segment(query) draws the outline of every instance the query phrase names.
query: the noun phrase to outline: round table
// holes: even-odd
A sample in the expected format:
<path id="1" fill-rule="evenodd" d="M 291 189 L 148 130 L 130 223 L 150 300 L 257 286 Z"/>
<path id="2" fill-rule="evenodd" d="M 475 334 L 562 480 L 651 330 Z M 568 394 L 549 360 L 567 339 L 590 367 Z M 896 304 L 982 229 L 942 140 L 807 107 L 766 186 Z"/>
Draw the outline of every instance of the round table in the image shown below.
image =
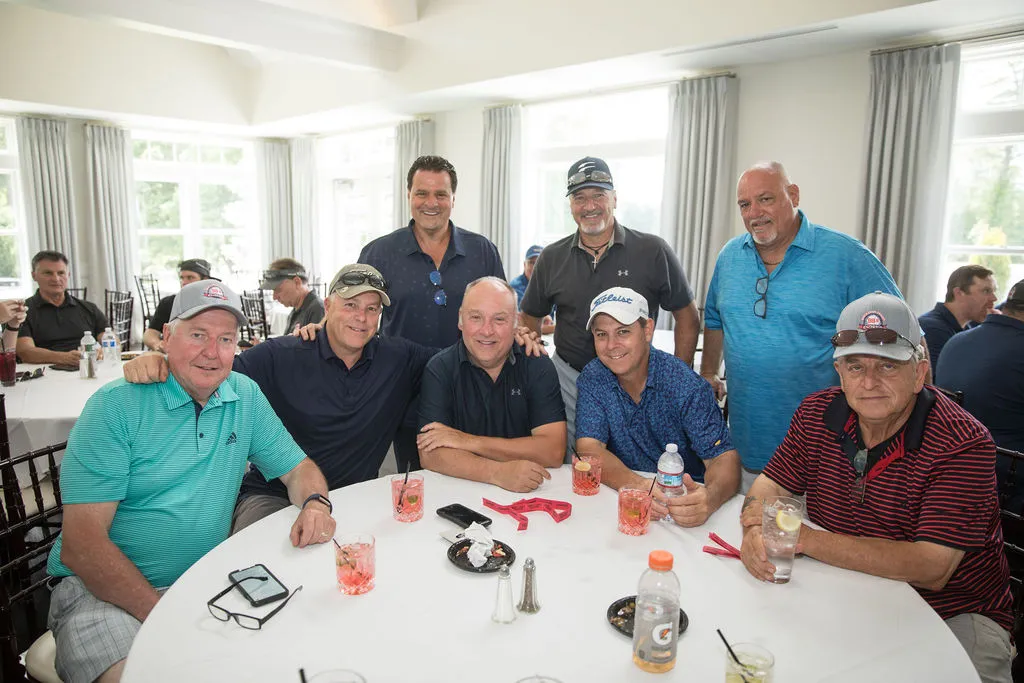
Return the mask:
<path id="1" fill-rule="evenodd" d="M 143 625 L 128 655 L 124 683 L 256 681 L 297 681 L 300 666 L 308 675 L 335 667 L 358 670 L 369 682 L 481 681 L 510 682 L 541 673 L 564 682 L 655 680 L 632 664 L 630 640 L 613 630 L 604 616 L 610 602 L 635 592 L 649 552 L 660 547 L 673 553 L 689 627 L 680 639 L 676 669 L 662 680 L 706 682 L 723 680 L 725 650 L 714 630 L 719 627 L 730 640 L 759 642 L 775 654 L 777 683 L 886 680 L 962 683 L 979 680 L 966 654 L 937 614 L 907 584 L 834 568 L 808 558 L 798 558 L 789 585 L 770 585 L 753 579 L 738 560 L 702 553 L 710 530 L 739 546 L 739 495 L 727 503 L 700 529 L 683 529 L 665 522 L 653 523 L 647 536 L 629 537 L 617 532 L 617 494 L 606 486 L 593 498 L 573 495 L 568 465 L 532 494 L 518 494 L 425 471 L 425 515 L 421 521 L 405 524 L 392 520 L 389 482 L 383 478 L 331 492 L 339 533 L 366 532 L 376 536 L 376 588 L 362 596 L 345 596 L 336 589 L 332 543 L 295 550 L 286 539 L 296 508 L 281 511 L 231 537 L 200 560 L 169 589 Z M 491 516 L 494 537 L 511 545 L 517 556 L 512 572 L 516 602 L 521 589 L 523 561 L 535 558 L 540 611 L 504 626 L 490 621 L 497 589 L 496 574 L 474 575 L 459 570 L 446 559 L 447 543 L 438 534 L 456 528 L 432 511 L 455 501 Z M 289 588 L 304 585 L 285 608 L 256 632 L 211 617 L 205 602 L 226 587 L 228 572 L 262 562 Z M 528 513 L 529 529 L 518 533 L 515 520 L 481 506 L 482 496 L 502 505 L 533 496 L 572 502 L 572 516 L 557 524 L 544 512 Z M 262 616 L 272 607 L 253 608 L 231 593 L 226 609 Z"/>

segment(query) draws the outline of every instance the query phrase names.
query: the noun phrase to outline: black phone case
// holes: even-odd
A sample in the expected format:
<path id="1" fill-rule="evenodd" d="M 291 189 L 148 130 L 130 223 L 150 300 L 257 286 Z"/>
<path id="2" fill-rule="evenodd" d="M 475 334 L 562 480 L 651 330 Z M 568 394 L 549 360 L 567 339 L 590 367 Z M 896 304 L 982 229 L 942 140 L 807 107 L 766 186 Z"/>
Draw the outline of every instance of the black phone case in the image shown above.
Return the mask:
<path id="1" fill-rule="evenodd" d="M 257 607 L 281 600 L 288 595 L 288 588 L 267 568 L 262 563 L 258 563 L 249 567 L 233 571 L 228 576 L 229 581 L 238 584 L 238 589 L 247 600 L 253 607 Z M 256 567 L 260 567 L 266 575 L 274 580 L 281 587 L 282 592 L 268 596 L 260 600 L 254 600 L 248 591 L 244 580 L 239 583 L 235 578 L 236 575 Z"/>
<path id="2" fill-rule="evenodd" d="M 462 528 L 466 528 L 471 525 L 474 521 L 482 526 L 487 527 L 491 525 L 492 519 L 483 515 L 460 504 L 456 503 L 436 509 L 436 514 L 441 517 L 454 523 Z"/>

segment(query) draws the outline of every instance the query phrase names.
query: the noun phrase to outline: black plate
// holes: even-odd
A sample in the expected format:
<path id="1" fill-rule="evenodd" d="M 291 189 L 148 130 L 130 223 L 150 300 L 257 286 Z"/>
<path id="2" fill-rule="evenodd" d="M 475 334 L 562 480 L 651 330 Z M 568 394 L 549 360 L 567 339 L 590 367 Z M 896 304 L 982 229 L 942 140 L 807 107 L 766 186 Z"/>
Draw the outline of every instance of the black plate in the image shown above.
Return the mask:
<path id="1" fill-rule="evenodd" d="M 615 601 L 608 608 L 606 614 L 607 619 L 615 630 L 632 639 L 634 624 L 634 616 L 636 596 L 630 595 Z M 684 633 L 688 627 L 688 615 L 680 608 L 679 634 Z"/>
<path id="2" fill-rule="evenodd" d="M 505 553 L 505 557 L 490 556 L 481 567 L 474 567 L 468 559 L 468 550 L 472 543 L 472 539 L 464 539 L 449 546 L 447 554 L 448 558 L 454 565 L 463 570 L 474 573 L 489 573 L 496 572 L 503 565 L 511 566 L 515 560 L 515 552 L 508 545 L 501 541 L 495 540 L 494 543 Z"/>

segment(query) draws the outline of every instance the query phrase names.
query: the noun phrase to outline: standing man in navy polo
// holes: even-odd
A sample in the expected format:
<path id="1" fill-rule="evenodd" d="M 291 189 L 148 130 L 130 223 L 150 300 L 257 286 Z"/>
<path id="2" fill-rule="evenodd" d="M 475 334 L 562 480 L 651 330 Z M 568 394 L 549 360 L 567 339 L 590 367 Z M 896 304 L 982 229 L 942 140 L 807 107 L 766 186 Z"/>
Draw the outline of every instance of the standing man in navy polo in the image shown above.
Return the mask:
<path id="1" fill-rule="evenodd" d="M 782 441 L 798 403 L 809 394 L 837 383 L 828 339 L 843 308 L 856 298 L 875 291 L 901 294 L 888 271 L 872 252 L 854 238 L 811 222 L 799 208 L 800 192 L 779 162 L 766 162 L 754 165 L 742 174 L 737 185 L 737 202 L 747 233 L 729 240 L 718 256 L 706 298 L 701 373 L 721 398 L 725 389 L 718 376 L 724 350 L 729 393 L 729 418 L 734 442 L 743 463 L 741 491 L 746 491 Z"/>
<path id="2" fill-rule="evenodd" d="M 459 338 L 458 315 L 464 290 L 469 283 L 483 276 L 506 278 L 497 248 L 485 236 L 457 227 L 450 219 L 458 183 L 456 171 L 450 162 L 439 156 L 421 156 L 412 163 L 407 175 L 407 188 L 412 217 L 408 225 L 367 244 L 360 253 L 359 262 L 373 266 L 387 278 L 392 303 L 382 320 L 381 335 L 402 337 L 430 347 L 448 347 Z M 415 408 L 394 442 L 398 469 L 404 469 L 409 462 L 415 470 L 419 468 L 415 439 Z"/>
<path id="3" fill-rule="evenodd" d="M 962 331 L 970 323 L 982 323 L 993 309 L 996 299 L 996 284 L 991 270 L 980 265 L 970 264 L 958 268 L 949 276 L 944 301 L 936 303 L 935 308 L 919 316 L 919 323 L 925 335 L 936 381 L 938 381 L 938 370 L 940 356 L 946 343 L 956 334 Z"/>
<path id="4" fill-rule="evenodd" d="M 1024 279 L 1012 287 L 1003 306 L 1003 314 L 989 313 L 979 326 L 952 337 L 945 346 L 937 368 L 938 384 L 946 389 L 963 392 L 963 407 L 986 426 L 997 446 L 1024 453 Z M 1024 488 L 1016 483 L 1012 490 L 1005 490 L 1011 496 L 1010 509 L 1019 513 L 1024 505 Z M 1003 489 L 1010 464 L 1004 456 L 997 459 L 997 476 Z"/>
<path id="5" fill-rule="evenodd" d="M 730 441 L 728 430 L 710 387 L 684 361 L 651 346 L 654 328 L 644 297 L 629 288 L 611 288 L 593 300 L 587 325 L 593 334 L 597 357 L 586 366 L 578 379 L 576 442 L 578 452 L 602 457 L 602 482 L 615 490 L 625 486 L 645 489 L 651 482 L 636 471 L 656 473 L 659 456 L 669 442 L 677 445 L 684 462 L 686 495 L 670 499 L 655 491 L 654 511 L 656 516 L 670 515 L 680 526 L 699 526 L 737 491 L 740 479 L 739 458 Z"/>
<path id="6" fill-rule="evenodd" d="M 528 357 L 513 339 L 517 322 L 515 294 L 509 284 L 500 278 L 484 277 L 468 285 L 458 319 L 463 338 L 428 362 L 424 377 L 419 408 L 421 431 L 417 441 L 424 467 L 452 476 L 493 484 L 517 492 L 532 491 L 550 476 L 544 468 L 560 466 L 566 447 L 565 416 L 556 372 L 548 356 Z"/>
<path id="7" fill-rule="evenodd" d="M 813 393 L 800 403 L 785 438 L 749 491 L 743 505 L 741 559 L 752 576 L 770 582 L 776 570 L 764 551 L 761 501 L 770 496 L 806 495 L 807 516 L 816 527 L 801 526 L 796 552 L 837 567 L 909 583 L 946 623 L 968 654 L 984 683 L 1010 683 L 1012 600 L 995 484 L 995 447 L 986 428 L 952 400 L 924 385 L 929 368 L 916 317 L 899 297 L 875 292 L 847 304 L 836 322 L 832 344 L 841 385 Z"/>
<path id="8" fill-rule="evenodd" d="M 645 297 L 655 323 L 659 306 L 672 313 L 675 323 L 675 356 L 692 365 L 699 329 L 699 318 L 693 294 L 677 256 L 660 236 L 626 228 L 617 221 L 614 214 L 617 200 L 610 169 L 602 159 L 586 157 L 574 163 L 568 171 L 567 188 L 571 213 L 578 226 L 577 232 L 544 248 L 538 260 L 521 305 L 523 324 L 540 334 L 542 320 L 556 306 L 558 320 L 554 334 L 556 352 L 553 358 L 558 374 L 567 417 L 569 440 L 575 439 L 576 378 L 588 362 L 595 358 L 594 341 L 587 328 L 590 303 L 599 293 L 616 286 L 629 287 Z"/>
<path id="9" fill-rule="evenodd" d="M 510 284 L 516 293 L 517 299 L 517 303 L 521 305 L 527 287 L 532 276 L 537 261 L 543 249 L 541 245 L 532 245 L 527 250 L 523 264 L 523 272 L 511 280 Z M 541 335 L 553 334 L 555 325 L 552 316 L 545 316 L 541 324 Z"/>

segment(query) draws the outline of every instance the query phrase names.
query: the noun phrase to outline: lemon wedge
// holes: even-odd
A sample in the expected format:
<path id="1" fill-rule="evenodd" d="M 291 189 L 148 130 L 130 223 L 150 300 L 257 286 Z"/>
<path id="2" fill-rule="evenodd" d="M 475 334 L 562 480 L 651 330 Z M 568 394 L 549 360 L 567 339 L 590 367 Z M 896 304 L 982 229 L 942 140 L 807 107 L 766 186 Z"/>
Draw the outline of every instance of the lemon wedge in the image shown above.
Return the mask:
<path id="1" fill-rule="evenodd" d="M 591 464 L 588 462 L 579 460 L 575 463 L 574 467 L 577 471 L 586 472 L 591 470 Z"/>
<path id="2" fill-rule="evenodd" d="M 802 523 L 801 516 L 786 510 L 779 510 L 776 515 L 776 524 L 781 531 L 790 532 L 794 532 L 799 530 Z"/>

